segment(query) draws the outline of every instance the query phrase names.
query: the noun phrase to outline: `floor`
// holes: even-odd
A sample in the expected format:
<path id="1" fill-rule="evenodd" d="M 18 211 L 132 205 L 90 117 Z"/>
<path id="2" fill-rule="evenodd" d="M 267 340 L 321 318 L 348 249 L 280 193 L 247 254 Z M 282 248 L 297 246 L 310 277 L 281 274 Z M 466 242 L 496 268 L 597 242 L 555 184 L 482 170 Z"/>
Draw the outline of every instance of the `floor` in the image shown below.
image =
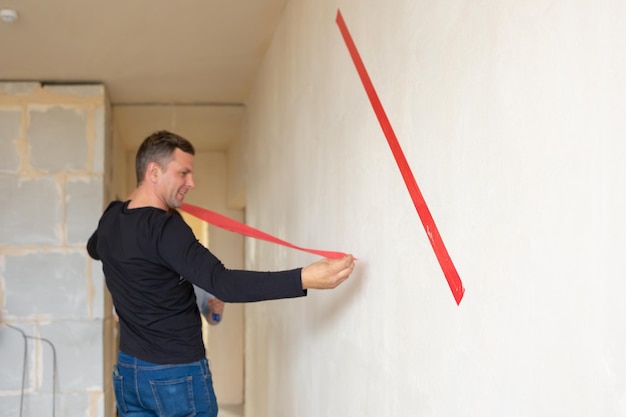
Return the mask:
<path id="1" fill-rule="evenodd" d="M 244 406 L 242 405 L 221 405 L 220 404 L 219 409 L 218 417 L 244 417 Z"/>

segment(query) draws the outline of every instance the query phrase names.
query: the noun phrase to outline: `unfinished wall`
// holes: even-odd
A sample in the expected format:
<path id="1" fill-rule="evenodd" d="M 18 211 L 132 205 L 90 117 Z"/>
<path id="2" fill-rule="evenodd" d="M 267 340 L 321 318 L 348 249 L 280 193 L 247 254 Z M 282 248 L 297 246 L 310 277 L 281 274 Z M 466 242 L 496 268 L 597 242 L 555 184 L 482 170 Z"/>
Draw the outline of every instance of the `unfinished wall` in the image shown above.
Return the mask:
<path id="1" fill-rule="evenodd" d="M 623 78 L 626 71 L 626 3 L 611 1 L 450 2 L 305 0 L 289 3 L 247 104 L 248 124 L 243 147 L 248 165 L 246 211 L 248 224 L 302 246 L 348 251 L 360 257 L 353 278 L 335 291 L 311 291 L 306 299 L 260 303 L 246 306 L 246 417 L 369 416 L 626 416 L 625 305 L 620 298 L 626 288 L 626 267 L 620 256 L 626 246 L 626 141 L 626 85 Z M 459 307 L 454 301 L 335 22 L 339 6 L 467 291 Z M 245 266 L 254 269 L 284 269 L 311 262 L 317 257 L 249 239 Z"/>
<path id="2" fill-rule="evenodd" d="M 103 277 L 99 266 L 88 260 L 85 245 L 101 214 L 105 191 L 104 178 L 105 141 L 108 109 L 104 86 L 42 86 L 38 83 L 0 83 L 0 236 L 0 416 L 49 416 L 54 407 L 57 416 L 104 416 L 103 335 L 105 318 Z M 24 358 L 27 366 L 24 379 L 22 374 Z M 51 345 L 56 353 L 56 370 Z M 56 377 L 56 390 L 53 394 L 53 381 Z"/>

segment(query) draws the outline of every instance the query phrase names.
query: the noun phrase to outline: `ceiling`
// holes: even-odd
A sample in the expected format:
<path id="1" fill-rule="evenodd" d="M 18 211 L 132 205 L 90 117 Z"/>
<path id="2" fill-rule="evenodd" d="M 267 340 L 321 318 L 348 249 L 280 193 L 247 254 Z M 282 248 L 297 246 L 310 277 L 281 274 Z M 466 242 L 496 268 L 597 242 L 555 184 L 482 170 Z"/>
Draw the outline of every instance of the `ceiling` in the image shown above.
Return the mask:
<path id="1" fill-rule="evenodd" d="M 19 19 L 11 24 L 0 20 L 0 81 L 36 81 L 58 83 L 104 83 L 112 104 L 115 127 L 129 150 L 135 149 L 148 134 L 160 129 L 170 129 L 190 139 L 198 150 L 225 150 L 231 140 L 239 134 L 248 92 L 277 25 L 287 0 L 114 0 L 100 1 L 78 0 L 0 0 L 0 9 L 15 9 Z"/>

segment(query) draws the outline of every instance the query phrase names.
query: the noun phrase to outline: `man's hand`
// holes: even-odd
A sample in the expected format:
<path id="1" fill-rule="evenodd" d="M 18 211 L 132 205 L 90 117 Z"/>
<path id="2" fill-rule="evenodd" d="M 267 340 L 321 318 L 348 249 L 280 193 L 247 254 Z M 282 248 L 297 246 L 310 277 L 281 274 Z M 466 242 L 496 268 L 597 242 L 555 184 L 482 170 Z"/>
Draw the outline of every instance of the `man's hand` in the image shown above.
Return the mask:
<path id="1" fill-rule="evenodd" d="M 208 302 L 211 312 L 217 314 L 222 315 L 224 311 L 224 307 L 225 303 L 217 298 L 213 298 L 209 297 Z"/>
<path id="2" fill-rule="evenodd" d="M 354 260 L 351 255 L 347 255 L 340 259 L 323 259 L 307 266 L 302 269 L 301 276 L 303 289 L 331 289 L 336 287 L 348 278 L 355 266 Z"/>

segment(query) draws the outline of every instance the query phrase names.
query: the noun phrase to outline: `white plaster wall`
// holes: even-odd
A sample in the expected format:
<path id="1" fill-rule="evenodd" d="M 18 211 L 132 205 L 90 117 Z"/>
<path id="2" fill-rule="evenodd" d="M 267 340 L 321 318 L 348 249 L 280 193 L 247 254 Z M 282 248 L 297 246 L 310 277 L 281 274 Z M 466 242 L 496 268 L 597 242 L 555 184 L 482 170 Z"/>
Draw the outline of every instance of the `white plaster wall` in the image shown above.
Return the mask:
<path id="1" fill-rule="evenodd" d="M 618 1 L 452 1 L 444 2 L 303 0 L 289 3 L 249 99 L 244 151 L 247 164 L 247 223 L 299 245 L 352 252 L 360 259 L 352 279 L 334 291 L 311 291 L 306 299 L 266 302 L 246 306 L 246 417 L 369 416 L 626 416 L 625 306 L 622 300 L 626 270 L 621 256 L 626 243 L 625 93 L 626 55 L 626 3 Z M 467 292 L 459 307 L 455 303 L 334 21 L 339 6 Z M 253 269 L 284 269 L 316 261 L 318 257 L 262 242 L 247 240 L 246 266 Z"/>

